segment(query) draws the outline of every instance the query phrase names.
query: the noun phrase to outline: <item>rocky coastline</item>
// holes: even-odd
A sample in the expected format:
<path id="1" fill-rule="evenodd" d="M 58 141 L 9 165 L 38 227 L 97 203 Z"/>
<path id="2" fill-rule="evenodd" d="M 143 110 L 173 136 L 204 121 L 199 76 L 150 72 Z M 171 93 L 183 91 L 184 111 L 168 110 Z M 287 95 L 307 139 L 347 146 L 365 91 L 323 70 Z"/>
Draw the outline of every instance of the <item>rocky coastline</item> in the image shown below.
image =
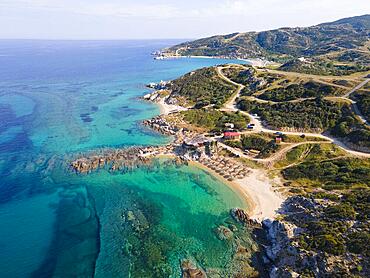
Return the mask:
<path id="1" fill-rule="evenodd" d="M 285 220 L 269 219 L 258 221 L 251 218 L 245 210 L 238 208 L 234 208 L 229 212 L 232 219 L 253 233 L 256 246 L 252 248 L 258 255 L 254 266 L 261 273 L 261 277 L 295 277 L 307 269 L 314 270 L 314 277 L 322 277 L 333 271 L 324 255 L 299 249 L 296 243 L 301 231 L 294 223 Z M 143 122 L 143 125 L 155 131 L 165 135 L 173 136 L 173 142 L 164 146 L 134 147 L 123 149 L 107 150 L 82 156 L 71 163 L 71 167 L 76 173 L 85 174 L 103 168 L 112 171 L 126 172 L 145 165 L 150 165 L 153 159 L 159 156 L 166 156 L 174 157 L 176 162 L 183 163 L 193 160 L 200 163 L 230 181 L 234 180 L 229 165 L 235 165 L 238 161 L 219 155 L 207 158 L 195 152 L 190 152 L 182 146 L 184 141 L 196 138 L 199 134 L 177 125 L 167 119 L 162 115 Z M 309 210 L 314 205 L 311 200 L 301 197 L 291 197 L 284 202 L 279 213 L 279 218 L 293 217 L 300 217 L 306 220 L 313 216 Z M 230 224 L 221 224 L 214 230 L 218 240 L 226 240 L 235 242 L 236 255 L 241 250 L 246 250 L 244 246 L 236 240 L 237 227 Z M 209 270 L 205 270 L 187 258 L 180 262 L 182 277 L 211 277 Z M 236 268 L 242 265 L 251 263 L 249 251 L 242 256 L 245 259 L 239 259 Z M 239 179 L 248 174 L 248 168 L 244 168 L 240 163 Z"/>
<path id="2" fill-rule="evenodd" d="M 154 146 L 150 147 L 132 147 L 124 149 L 107 150 L 97 153 L 86 154 L 80 157 L 73 161 L 70 165 L 73 171 L 77 173 L 89 173 L 96 170 L 101 169 L 108 169 L 111 171 L 119 171 L 123 172 L 131 170 L 143 165 L 147 165 L 151 163 L 151 158 L 159 154 L 171 154 L 172 146 L 168 145 L 169 146 L 157 147 Z"/>

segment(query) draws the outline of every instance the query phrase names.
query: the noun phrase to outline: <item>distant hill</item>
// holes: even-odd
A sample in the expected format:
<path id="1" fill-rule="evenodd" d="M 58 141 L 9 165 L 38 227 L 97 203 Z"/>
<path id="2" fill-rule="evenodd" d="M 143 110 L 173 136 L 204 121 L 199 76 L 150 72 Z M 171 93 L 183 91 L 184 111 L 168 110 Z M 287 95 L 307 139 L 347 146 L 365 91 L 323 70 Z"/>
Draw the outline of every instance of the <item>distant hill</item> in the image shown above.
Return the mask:
<path id="1" fill-rule="evenodd" d="M 167 55 L 192 56 L 222 56 L 242 58 L 267 57 L 268 58 L 299 57 L 303 56 L 308 57 L 327 54 L 336 51 L 356 49 L 363 47 L 369 42 L 370 36 L 370 15 L 364 15 L 355 17 L 341 19 L 333 22 L 320 24 L 312 27 L 282 28 L 273 30 L 258 32 L 236 33 L 211 37 L 183 43 L 169 48 L 163 52 Z"/>

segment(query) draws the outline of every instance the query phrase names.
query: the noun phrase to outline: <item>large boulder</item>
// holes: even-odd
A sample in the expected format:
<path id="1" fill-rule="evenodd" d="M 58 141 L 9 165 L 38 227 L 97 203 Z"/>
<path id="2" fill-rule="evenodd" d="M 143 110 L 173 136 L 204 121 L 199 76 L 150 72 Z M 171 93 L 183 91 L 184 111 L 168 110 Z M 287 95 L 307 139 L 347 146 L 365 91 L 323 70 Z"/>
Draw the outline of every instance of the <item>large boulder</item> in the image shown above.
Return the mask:
<path id="1" fill-rule="evenodd" d="M 206 278 L 207 276 L 205 272 L 201 269 L 196 267 L 194 263 L 193 263 L 189 260 L 186 259 L 181 262 L 182 276 L 182 278 Z"/>

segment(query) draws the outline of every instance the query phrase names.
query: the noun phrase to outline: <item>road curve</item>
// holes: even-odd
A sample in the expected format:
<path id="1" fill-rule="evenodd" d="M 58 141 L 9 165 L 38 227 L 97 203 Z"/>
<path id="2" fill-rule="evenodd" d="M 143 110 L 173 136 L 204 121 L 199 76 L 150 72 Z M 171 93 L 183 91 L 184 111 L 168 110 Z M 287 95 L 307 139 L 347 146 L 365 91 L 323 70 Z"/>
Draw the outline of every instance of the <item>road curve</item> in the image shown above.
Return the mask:
<path id="1" fill-rule="evenodd" d="M 251 119 L 250 123 L 255 125 L 253 131 L 242 132 L 243 134 L 250 133 L 258 133 L 262 132 L 269 133 L 275 133 L 283 131 L 280 130 L 276 130 L 265 128 L 259 118 L 239 109 L 236 105 L 236 98 L 240 97 L 240 93 L 245 86 L 241 84 L 235 82 L 231 80 L 226 76 L 221 71 L 229 66 L 217 67 L 216 69 L 219 76 L 226 81 L 238 87 L 236 92 L 229 101 L 227 101 L 221 111 L 228 111 L 233 112 L 238 111 L 243 114 L 248 116 Z M 361 157 L 370 158 L 370 153 L 366 153 L 357 151 L 350 149 L 343 143 L 338 140 L 338 139 L 324 135 L 320 133 L 294 132 L 284 132 L 282 133 L 289 135 L 297 135 L 299 136 L 303 134 L 309 136 L 321 138 L 335 144 L 340 148 L 349 153 L 355 156 Z M 350 92 L 345 95 L 349 95 L 353 92 L 361 88 L 368 83 L 370 79 L 368 79 L 363 82 L 355 87 Z M 353 102 L 352 100 L 349 101 Z"/>

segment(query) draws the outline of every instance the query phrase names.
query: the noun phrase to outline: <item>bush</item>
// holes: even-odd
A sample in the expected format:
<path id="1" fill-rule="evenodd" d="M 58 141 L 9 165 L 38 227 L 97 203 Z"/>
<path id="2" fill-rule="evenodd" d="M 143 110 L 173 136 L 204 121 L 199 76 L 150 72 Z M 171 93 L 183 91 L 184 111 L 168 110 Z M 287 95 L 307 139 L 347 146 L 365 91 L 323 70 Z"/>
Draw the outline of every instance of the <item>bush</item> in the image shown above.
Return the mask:
<path id="1" fill-rule="evenodd" d="M 370 257 L 370 234 L 364 231 L 359 231 L 361 232 L 355 232 L 348 235 L 348 238 L 347 247 L 350 252 L 357 254 L 362 254 L 366 256 Z"/>
<path id="2" fill-rule="evenodd" d="M 171 91 L 173 96 L 177 96 L 185 97 L 190 103 L 194 103 L 196 108 L 200 108 L 212 104 L 219 107 L 229 99 L 235 91 L 236 87 L 219 77 L 214 67 L 210 67 L 208 68 L 204 68 L 187 74 L 171 82 L 168 86 Z"/>
<path id="3" fill-rule="evenodd" d="M 232 113 L 224 112 L 212 109 L 191 109 L 180 113 L 184 116 L 184 120 L 192 124 L 212 130 L 221 130 L 225 128 L 225 123 L 233 123 L 236 129 L 240 129 L 245 128 L 250 119 L 246 116 L 245 116 L 240 113 L 230 112 Z"/>
<path id="4" fill-rule="evenodd" d="M 286 169 L 282 171 L 284 178 L 292 180 L 303 179 L 308 179 L 318 181 L 321 183 L 323 188 L 327 190 L 351 188 L 351 186 L 360 184 L 369 185 L 370 183 L 370 173 L 368 170 L 370 166 L 370 160 L 364 160 L 352 158 L 345 159 L 340 159 L 329 161 L 320 161 L 322 162 L 311 161 L 305 162 L 300 164 Z"/>
<path id="5" fill-rule="evenodd" d="M 306 98 L 326 96 L 331 95 L 336 95 L 335 90 L 333 86 L 326 85 L 311 81 L 307 82 L 298 84 L 291 84 L 286 87 L 281 87 L 266 91 L 258 97 L 265 100 L 269 100 L 277 102 L 288 101 L 300 98 Z"/>
<path id="6" fill-rule="evenodd" d="M 354 209 L 351 205 L 344 203 L 333 206 L 330 206 L 326 208 L 324 212 L 325 212 L 326 217 L 327 217 L 340 220 L 354 220 L 356 215 L 356 213 Z"/>
<path id="7" fill-rule="evenodd" d="M 269 144 L 270 141 L 268 141 L 265 139 L 261 137 L 253 135 L 249 136 L 243 136 L 241 140 L 242 145 L 244 149 L 254 149 L 260 151 L 261 151 L 267 148 Z"/>
<path id="8" fill-rule="evenodd" d="M 344 240 L 336 234 L 322 234 L 324 235 L 319 235 L 315 237 L 314 237 L 312 242 L 313 246 L 321 250 L 334 255 L 340 255 L 344 253 L 345 249 Z"/>

